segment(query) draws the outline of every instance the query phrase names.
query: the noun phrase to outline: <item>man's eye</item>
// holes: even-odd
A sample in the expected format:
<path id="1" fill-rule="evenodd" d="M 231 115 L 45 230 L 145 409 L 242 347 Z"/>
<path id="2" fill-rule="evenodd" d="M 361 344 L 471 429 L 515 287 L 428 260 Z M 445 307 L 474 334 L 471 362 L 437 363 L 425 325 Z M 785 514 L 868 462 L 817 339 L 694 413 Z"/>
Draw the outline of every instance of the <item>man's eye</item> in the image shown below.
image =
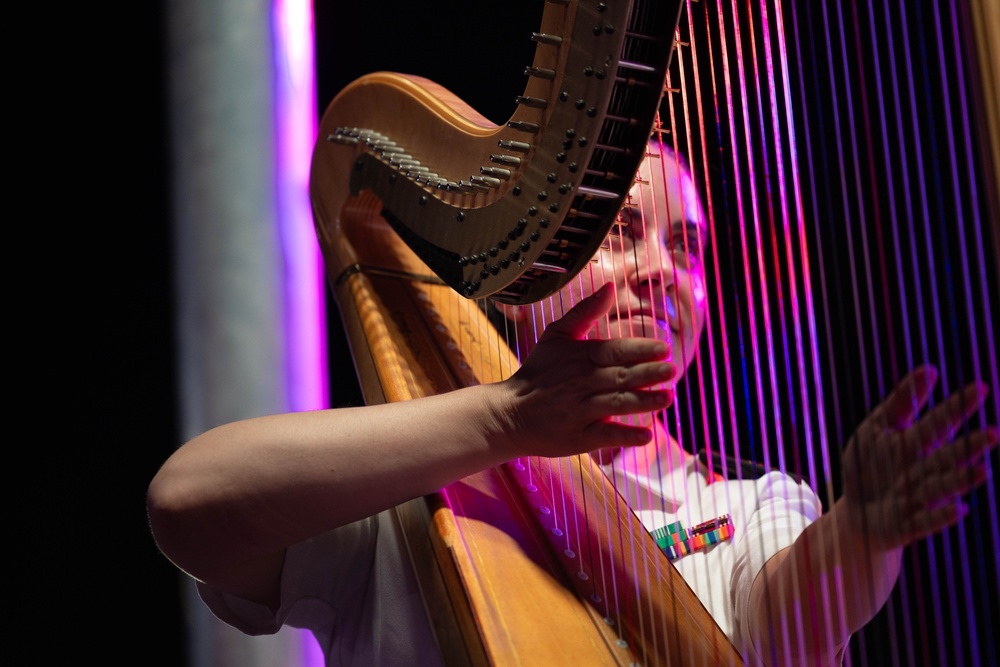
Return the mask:
<path id="1" fill-rule="evenodd" d="M 697 259 L 701 257 L 701 248 L 698 247 L 698 242 L 689 238 L 687 243 L 685 243 L 683 238 L 674 241 L 674 250 L 681 252 L 693 259 Z"/>
<path id="2" fill-rule="evenodd" d="M 686 238 L 683 230 L 674 230 L 671 236 L 665 240 L 667 245 L 671 251 L 678 255 L 683 256 L 685 262 L 700 261 L 702 254 L 702 250 L 699 237 L 696 231 L 689 229 Z"/>
<path id="3" fill-rule="evenodd" d="M 619 220 L 611 228 L 608 236 L 616 238 L 622 237 L 627 238 L 631 238 L 631 226 L 625 221 Z"/>
<path id="4" fill-rule="evenodd" d="M 700 255 L 700 248 L 697 239 L 689 238 L 685 239 L 683 235 L 675 235 L 673 242 L 674 249 L 692 255 Z"/>

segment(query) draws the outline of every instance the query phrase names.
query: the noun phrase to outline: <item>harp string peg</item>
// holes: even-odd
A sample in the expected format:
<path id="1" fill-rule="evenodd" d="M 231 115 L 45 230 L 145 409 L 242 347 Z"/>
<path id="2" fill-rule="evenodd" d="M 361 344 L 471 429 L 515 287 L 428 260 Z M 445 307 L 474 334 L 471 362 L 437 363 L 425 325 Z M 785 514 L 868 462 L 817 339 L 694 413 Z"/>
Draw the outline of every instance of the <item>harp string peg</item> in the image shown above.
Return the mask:
<path id="1" fill-rule="evenodd" d="M 512 156 L 491 154 L 490 157 L 490 161 L 494 163 L 509 166 L 516 167 L 520 166 L 521 158 Z"/>
<path id="2" fill-rule="evenodd" d="M 632 61 L 621 60 L 618 64 L 621 68 L 650 73 L 655 73 L 655 67 Z"/>
<path id="3" fill-rule="evenodd" d="M 366 145 L 374 151 L 399 150 L 403 148 L 394 141 L 386 139 L 373 139 L 371 138 L 366 141 Z"/>
<path id="4" fill-rule="evenodd" d="M 638 120 L 635 118 L 628 118 L 609 114 L 605 116 L 605 120 L 627 125 L 632 128 L 638 124 Z"/>
<path id="5" fill-rule="evenodd" d="M 531 149 L 531 145 L 525 142 L 522 142 L 510 140 L 499 140 L 498 145 L 499 147 L 507 150 L 526 153 Z"/>
<path id="6" fill-rule="evenodd" d="M 537 133 L 539 129 L 539 125 L 537 123 L 533 123 L 522 121 L 510 121 L 506 124 L 508 128 L 530 133 Z"/>
<path id="7" fill-rule="evenodd" d="M 640 81 L 632 77 L 615 77 L 615 83 L 621 85 L 631 88 L 632 87 L 637 87 L 648 88 L 653 87 L 651 83 Z"/>
<path id="8" fill-rule="evenodd" d="M 383 157 L 388 154 L 405 152 L 405 149 L 394 142 L 374 142 L 368 146 L 372 151 L 381 154 Z"/>
<path id="9" fill-rule="evenodd" d="M 551 273 L 560 273 L 562 274 L 567 273 L 567 269 L 564 267 L 556 264 L 552 264 L 544 262 L 536 261 L 531 265 L 532 269 L 536 269 L 540 271 Z"/>
<path id="10" fill-rule="evenodd" d="M 372 130 L 366 129 L 357 129 L 358 137 L 363 140 L 367 144 L 376 141 L 382 141 L 389 140 L 387 136 Z"/>
<path id="11" fill-rule="evenodd" d="M 482 176 L 474 176 L 470 176 L 470 182 L 475 185 L 485 186 L 489 188 L 498 188 L 501 184 L 501 180 L 497 178 Z"/>
<path id="12" fill-rule="evenodd" d="M 358 128 L 350 128 L 342 127 L 335 129 L 333 133 L 329 134 L 326 138 L 326 142 L 336 143 L 344 145 L 357 145 L 361 141 Z"/>
<path id="13" fill-rule="evenodd" d="M 560 46 L 563 40 L 561 36 L 544 33 L 532 33 L 532 41 L 542 44 L 556 46 Z"/>
<path id="14" fill-rule="evenodd" d="M 493 177 L 498 179 L 509 180 L 512 172 L 508 169 L 497 167 L 490 167 L 484 166 L 480 168 L 480 173 L 485 176 Z"/>
<path id="15" fill-rule="evenodd" d="M 586 186 L 579 186 L 577 189 L 577 193 L 594 199 L 605 200 L 612 200 L 617 198 L 618 194 L 612 191 Z"/>
<path id="16" fill-rule="evenodd" d="M 351 146 L 358 145 L 360 142 L 358 138 L 343 134 L 331 134 L 326 137 L 327 142 Z"/>
<path id="17" fill-rule="evenodd" d="M 554 69 L 542 68 L 531 66 L 527 66 L 524 71 L 524 75 L 547 80 L 554 80 L 556 73 Z"/>
<path id="18" fill-rule="evenodd" d="M 457 183 L 457 189 L 462 192 L 469 193 L 473 193 L 488 192 L 490 188 L 480 184 L 463 180 Z"/>
<path id="19" fill-rule="evenodd" d="M 595 149 L 610 152 L 628 155 L 632 152 L 627 149 L 617 146 L 599 143 L 595 145 Z"/>
<path id="20" fill-rule="evenodd" d="M 585 174 L 589 176 L 593 176 L 602 179 L 606 181 L 611 181 L 620 180 L 617 174 L 613 172 L 606 171 L 602 171 L 591 169 L 585 170 Z"/>
<path id="21" fill-rule="evenodd" d="M 520 106 L 525 106 L 535 108 L 545 108 L 549 105 L 547 99 L 528 96 L 517 96 L 515 102 Z"/>

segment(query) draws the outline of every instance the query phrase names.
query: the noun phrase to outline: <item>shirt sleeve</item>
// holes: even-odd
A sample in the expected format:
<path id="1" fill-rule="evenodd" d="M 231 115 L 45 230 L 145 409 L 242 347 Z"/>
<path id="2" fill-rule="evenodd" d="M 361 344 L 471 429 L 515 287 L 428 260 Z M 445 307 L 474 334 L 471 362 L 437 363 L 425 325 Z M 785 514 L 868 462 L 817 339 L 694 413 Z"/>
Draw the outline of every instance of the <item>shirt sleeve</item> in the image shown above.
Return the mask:
<path id="1" fill-rule="evenodd" d="M 734 616 L 734 631 L 736 644 L 749 660 L 749 664 L 760 664 L 760 657 L 754 650 L 749 631 L 749 598 L 754 581 L 769 559 L 783 549 L 792 545 L 805 528 L 820 516 L 822 509 L 819 499 L 809 487 L 779 472 L 771 472 L 757 480 L 755 489 L 757 496 L 756 506 L 749 516 L 744 534 L 738 537 L 732 573 L 731 600 Z"/>
<path id="2" fill-rule="evenodd" d="M 292 546 L 287 551 L 282 573 L 280 607 L 276 610 L 199 585 L 201 596 L 215 615 L 225 622 L 250 635 L 273 634 L 284 625 L 311 630 L 325 653 L 328 666 L 412 664 L 416 655 L 422 667 L 434 667 L 442 662 L 400 527 L 393 511 L 389 510 Z"/>
<path id="3" fill-rule="evenodd" d="M 215 616 L 226 623 L 249 635 L 275 634 L 284 624 L 309 629 L 318 635 L 329 634 L 338 612 L 362 600 L 366 591 L 375 551 L 378 526 L 377 517 L 370 517 L 292 546 L 287 549 L 282 574 L 279 609 L 275 609 L 222 592 L 202 583 L 198 584 L 199 595 Z"/>

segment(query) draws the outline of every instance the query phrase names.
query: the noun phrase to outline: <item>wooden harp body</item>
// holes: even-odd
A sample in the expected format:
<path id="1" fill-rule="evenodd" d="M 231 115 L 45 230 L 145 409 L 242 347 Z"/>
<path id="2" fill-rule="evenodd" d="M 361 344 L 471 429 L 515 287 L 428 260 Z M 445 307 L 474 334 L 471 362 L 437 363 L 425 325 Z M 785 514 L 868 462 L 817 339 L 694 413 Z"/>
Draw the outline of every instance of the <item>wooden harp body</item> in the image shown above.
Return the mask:
<path id="1" fill-rule="evenodd" d="M 518 360 L 470 297 L 490 296 L 509 303 L 527 303 L 551 294 L 585 266 L 612 226 L 645 149 L 663 87 L 680 5 L 671 2 L 599 3 L 547 3 L 527 87 L 509 124 L 497 127 L 433 82 L 388 72 L 365 76 L 341 92 L 325 112 L 314 159 L 311 191 L 318 234 L 367 403 L 400 401 L 510 376 Z M 516 461 L 457 482 L 439 494 L 397 508 L 443 656 L 452 664 L 740 664 L 737 652 L 589 456 L 562 460 Z"/>

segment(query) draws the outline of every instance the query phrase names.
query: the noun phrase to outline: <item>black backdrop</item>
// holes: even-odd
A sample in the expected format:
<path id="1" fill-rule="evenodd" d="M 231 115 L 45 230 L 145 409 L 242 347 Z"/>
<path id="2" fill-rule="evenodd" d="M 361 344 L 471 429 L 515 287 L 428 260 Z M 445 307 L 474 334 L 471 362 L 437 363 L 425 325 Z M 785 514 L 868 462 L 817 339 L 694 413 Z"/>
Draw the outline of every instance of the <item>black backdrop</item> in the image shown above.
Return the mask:
<path id="1" fill-rule="evenodd" d="M 177 443 L 165 92 L 163 18 L 159 2 L 130 6 L 127 12 L 107 6 L 48 8 L 25 25 L 43 26 L 44 35 L 10 64 L 19 103 L 10 145 L 28 148 L 14 168 L 18 186 L 11 187 L 21 235 L 30 228 L 34 245 L 8 244 L 19 275 L 8 294 L 27 297 L 24 310 L 13 310 L 13 330 L 25 332 L 12 347 L 16 377 L 25 369 L 24 383 L 14 389 L 20 407 L 10 410 L 19 452 L 29 452 L 30 465 L 8 463 L 14 526 L 8 538 L 18 565 L 10 570 L 10 610 L 18 621 L 11 637 L 22 660 L 44 663 L 90 658 L 102 664 L 184 665 L 184 637 L 177 572 L 157 551 L 146 527 L 144 497 L 149 480 Z"/>

